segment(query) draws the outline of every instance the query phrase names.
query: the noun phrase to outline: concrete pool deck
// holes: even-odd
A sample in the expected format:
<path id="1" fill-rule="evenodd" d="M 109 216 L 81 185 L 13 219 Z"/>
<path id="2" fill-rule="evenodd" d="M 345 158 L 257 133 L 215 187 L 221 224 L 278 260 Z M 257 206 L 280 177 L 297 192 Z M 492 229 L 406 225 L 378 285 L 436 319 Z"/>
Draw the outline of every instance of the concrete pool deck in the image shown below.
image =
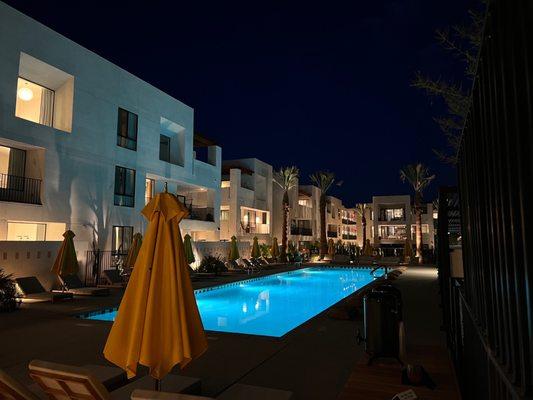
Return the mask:
<path id="1" fill-rule="evenodd" d="M 356 344 L 355 333 L 361 325 L 361 321 L 347 321 L 331 319 L 323 312 L 283 337 L 279 338 L 209 332 L 209 349 L 201 358 L 192 362 L 181 374 L 197 377 L 202 380 L 202 395 L 214 396 L 236 382 L 294 391 L 295 399 L 335 399 L 347 381 L 353 367 L 363 357 L 363 347 Z M 98 308 L 113 307 L 120 301 L 121 290 L 114 290 L 111 296 L 99 298 L 78 298 L 74 301 L 56 304 L 45 303 L 25 305 L 17 312 L 0 315 L 0 367 L 25 383 L 31 382 L 27 372 L 27 364 L 34 358 L 76 365 L 89 364 L 108 364 L 101 353 L 111 325 L 107 322 L 77 319 L 72 315 Z M 419 330 L 413 326 L 428 323 L 420 320 L 417 308 L 426 304 L 414 303 L 404 299 L 404 312 L 409 336 L 412 332 L 414 340 L 424 343 L 428 334 L 423 332 L 438 330 L 438 326 L 426 326 Z M 225 277 L 211 280 L 207 285 L 216 285 L 239 278 Z M 396 282 L 399 286 L 411 274 L 410 270 Z M 248 275 L 241 275 L 239 279 L 246 279 Z M 433 282 L 423 280 L 423 285 Z M 284 268 L 273 272 L 288 270 Z M 415 275 L 414 281 L 419 282 Z"/>

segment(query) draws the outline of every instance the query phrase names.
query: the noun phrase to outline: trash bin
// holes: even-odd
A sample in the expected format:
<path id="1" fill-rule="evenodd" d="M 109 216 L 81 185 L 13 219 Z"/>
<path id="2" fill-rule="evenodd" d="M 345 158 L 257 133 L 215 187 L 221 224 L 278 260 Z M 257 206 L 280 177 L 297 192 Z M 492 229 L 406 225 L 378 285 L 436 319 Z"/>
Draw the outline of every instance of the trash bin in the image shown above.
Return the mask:
<path id="1" fill-rule="evenodd" d="M 374 358 L 395 358 L 401 363 L 400 356 L 400 345 L 399 326 L 402 316 L 402 311 L 401 292 L 391 285 L 380 285 L 363 297 L 364 315 L 364 338 L 359 334 L 357 339 L 359 343 L 364 342 L 366 352 L 370 357 L 368 362 L 370 365 Z"/>

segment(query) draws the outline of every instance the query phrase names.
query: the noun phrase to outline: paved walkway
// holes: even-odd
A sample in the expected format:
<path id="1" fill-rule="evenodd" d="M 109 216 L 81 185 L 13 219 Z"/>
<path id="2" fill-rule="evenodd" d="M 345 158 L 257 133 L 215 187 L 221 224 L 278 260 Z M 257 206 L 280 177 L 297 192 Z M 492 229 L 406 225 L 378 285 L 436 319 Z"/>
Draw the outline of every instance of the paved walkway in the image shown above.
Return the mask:
<path id="1" fill-rule="evenodd" d="M 403 363 L 418 364 L 423 366 L 437 386 L 434 391 L 423 387 L 401 385 L 401 368 L 398 363 L 381 360 L 374 362 L 371 366 L 367 366 L 365 356 L 355 364 L 351 374 L 338 400 L 364 399 L 369 400 L 391 399 L 396 393 L 410 389 L 414 390 L 421 399 L 442 399 L 451 400 L 460 399 L 459 393 L 452 366 L 446 347 L 446 341 L 444 333 L 440 330 L 441 324 L 441 311 L 439 307 L 439 299 L 437 273 L 436 268 L 423 267 L 423 268 L 410 267 L 394 284 L 402 292 L 403 310 L 406 334 L 407 353 Z"/>

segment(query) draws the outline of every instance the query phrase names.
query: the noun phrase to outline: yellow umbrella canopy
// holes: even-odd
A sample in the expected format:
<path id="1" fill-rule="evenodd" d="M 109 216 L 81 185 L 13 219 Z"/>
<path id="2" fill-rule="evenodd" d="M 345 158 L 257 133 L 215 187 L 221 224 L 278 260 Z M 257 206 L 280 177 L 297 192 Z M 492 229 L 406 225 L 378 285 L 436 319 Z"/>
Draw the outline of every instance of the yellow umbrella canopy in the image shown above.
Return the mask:
<path id="1" fill-rule="evenodd" d="M 77 274 L 79 267 L 77 257 L 74 245 L 73 239 L 75 235 L 71 230 L 67 230 L 63 235 L 64 239 L 53 265 L 51 271 L 57 275 L 63 276 Z"/>
<path id="2" fill-rule="evenodd" d="M 195 262 L 195 257 L 193 252 L 191 235 L 187 234 L 184 237 L 184 241 L 185 257 L 188 265 L 189 264 Z"/>
<path id="3" fill-rule="evenodd" d="M 142 244 L 142 235 L 139 233 L 134 233 L 132 244 L 128 252 L 127 257 L 125 261 L 125 267 L 129 268 L 133 268 L 135 264 L 140 249 Z"/>
<path id="4" fill-rule="evenodd" d="M 366 256 L 371 256 L 373 255 L 373 251 L 372 247 L 370 243 L 370 239 L 366 239 L 366 241 L 364 245 L 363 251 L 363 255 Z"/>
<path id="5" fill-rule="evenodd" d="M 256 237 L 253 238 L 253 243 L 252 247 L 251 256 L 253 258 L 257 258 L 261 257 L 261 253 L 258 242 L 258 238 Z"/>
<path id="6" fill-rule="evenodd" d="M 136 375 L 138 363 L 148 367 L 153 378 L 161 379 L 178 363 L 182 368 L 195 358 L 199 357 L 207 348 L 207 341 L 193 292 L 185 256 L 185 252 L 179 228 L 179 222 L 187 215 L 187 211 L 175 195 L 166 192 L 157 194 L 141 212 L 150 221 L 134 268 L 104 349 L 104 355 L 110 361 L 125 370 L 130 378 Z"/>
<path id="7" fill-rule="evenodd" d="M 333 256 L 335 254 L 334 243 L 333 239 L 329 239 L 328 244 L 328 255 Z"/>
<path id="8" fill-rule="evenodd" d="M 236 237 L 232 235 L 231 240 L 229 254 L 228 259 L 229 261 L 233 261 L 239 259 L 240 257 L 238 248 L 237 243 Z"/>
<path id="9" fill-rule="evenodd" d="M 277 258 L 278 258 L 280 254 L 277 237 L 274 237 L 273 240 L 271 250 L 271 256 L 276 259 Z"/>

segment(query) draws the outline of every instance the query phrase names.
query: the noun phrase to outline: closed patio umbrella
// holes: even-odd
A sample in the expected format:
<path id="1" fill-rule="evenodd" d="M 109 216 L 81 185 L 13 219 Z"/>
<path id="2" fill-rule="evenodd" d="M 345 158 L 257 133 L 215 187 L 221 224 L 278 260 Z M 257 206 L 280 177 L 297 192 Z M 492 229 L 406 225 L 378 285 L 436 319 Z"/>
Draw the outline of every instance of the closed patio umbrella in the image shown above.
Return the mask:
<path id="1" fill-rule="evenodd" d="M 332 257 L 334 256 L 335 252 L 334 243 L 333 239 L 329 239 L 328 244 L 328 255 Z"/>
<path id="2" fill-rule="evenodd" d="M 237 244 L 237 241 L 235 236 L 232 236 L 231 239 L 230 248 L 228 258 L 229 261 L 234 261 L 240 258 L 239 252 Z"/>
<path id="3" fill-rule="evenodd" d="M 372 247 L 370 243 L 370 239 L 366 239 L 366 241 L 364 245 L 363 251 L 363 255 L 366 256 L 371 256 L 373 255 L 373 251 Z"/>
<path id="4" fill-rule="evenodd" d="M 409 262 L 412 258 L 413 260 L 413 251 L 411 241 L 409 237 L 407 236 L 405 241 L 403 253 L 404 259 L 405 262 Z"/>
<path id="5" fill-rule="evenodd" d="M 134 233 L 132 244 L 129 250 L 124 264 L 126 268 L 133 268 L 142 244 L 142 235 L 139 233 Z"/>
<path id="6" fill-rule="evenodd" d="M 130 378 L 136 375 L 138 363 L 148 367 L 153 378 L 160 380 L 178 363 L 182 368 L 192 360 L 200 356 L 207 348 L 207 341 L 195 299 L 188 271 L 184 248 L 179 228 L 179 222 L 188 214 L 186 209 L 176 196 L 167 192 L 157 194 L 141 212 L 149 221 L 145 237 L 138 255 L 137 260 L 104 349 L 104 355 L 108 360 L 125 370 Z"/>
<path id="7" fill-rule="evenodd" d="M 74 244 L 73 239 L 75 235 L 71 230 L 67 230 L 63 235 L 64 239 L 53 265 L 51 271 L 59 276 L 64 276 L 76 274 L 78 272 L 79 268 L 77 257 Z"/>
<path id="8" fill-rule="evenodd" d="M 184 237 L 184 242 L 185 256 L 186 260 L 189 265 L 194 262 L 195 262 L 195 257 L 193 252 L 191 235 L 187 234 Z"/>
<path id="9" fill-rule="evenodd" d="M 271 256 L 275 259 L 277 259 L 278 258 L 280 254 L 277 237 L 274 237 L 273 240 L 271 248 Z"/>
<path id="10" fill-rule="evenodd" d="M 258 242 L 258 238 L 256 237 L 253 238 L 253 243 L 252 247 L 251 256 L 253 258 L 257 258 L 261 257 L 261 253 Z"/>

